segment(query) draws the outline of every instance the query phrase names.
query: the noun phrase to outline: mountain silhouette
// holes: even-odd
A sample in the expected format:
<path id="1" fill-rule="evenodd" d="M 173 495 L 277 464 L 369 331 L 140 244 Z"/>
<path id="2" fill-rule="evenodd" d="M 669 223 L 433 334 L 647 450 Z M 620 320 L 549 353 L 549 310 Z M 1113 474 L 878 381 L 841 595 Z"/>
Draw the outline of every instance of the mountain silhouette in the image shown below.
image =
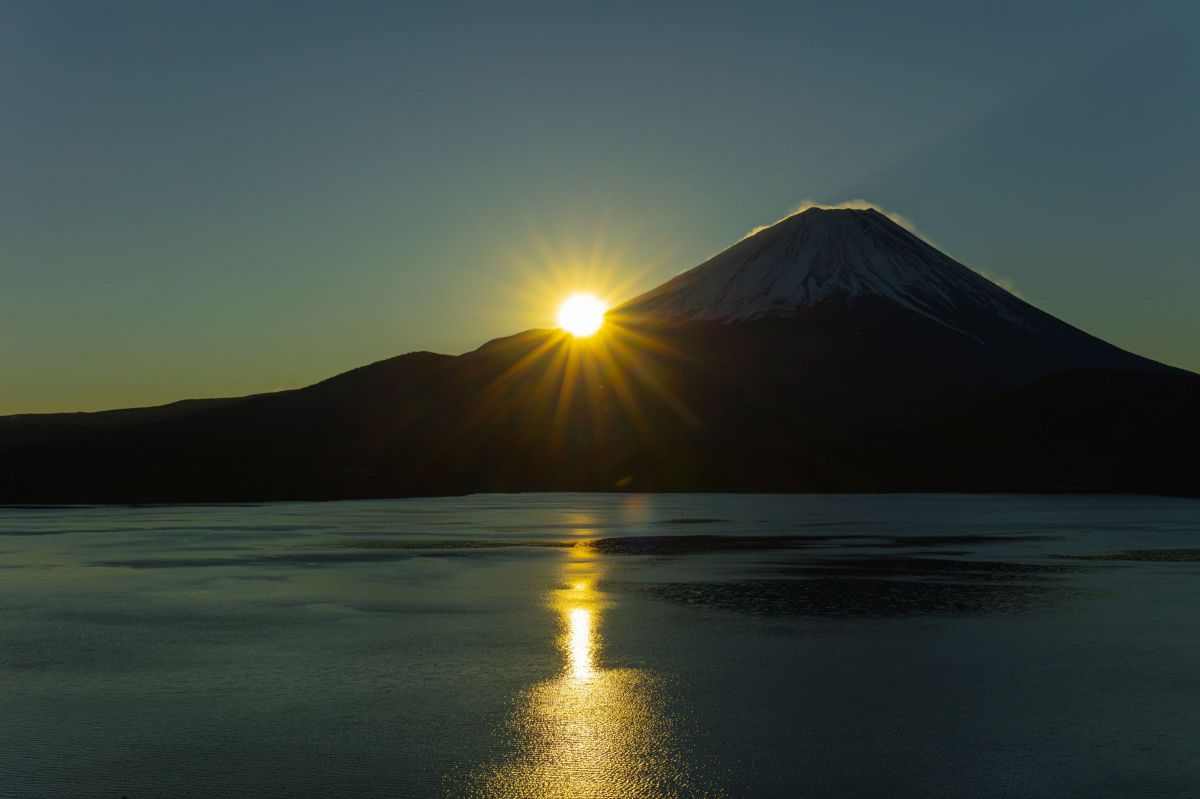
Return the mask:
<path id="1" fill-rule="evenodd" d="M 537 490 L 793 491 L 1105 491 L 1200 494 L 1200 377 L 1121 350 L 1049 315 L 942 253 L 877 211 L 811 208 L 757 232 L 701 264 L 611 311 L 600 335 L 579 340 L 559 330 L 533 330 L 493 341 L 459 357 L 416 352 L 365 366 L 302 389 L 235 399 L 189 401 L 156 408 L 0 418 L 0 503 L 236 501 L 355 498 Z"/>

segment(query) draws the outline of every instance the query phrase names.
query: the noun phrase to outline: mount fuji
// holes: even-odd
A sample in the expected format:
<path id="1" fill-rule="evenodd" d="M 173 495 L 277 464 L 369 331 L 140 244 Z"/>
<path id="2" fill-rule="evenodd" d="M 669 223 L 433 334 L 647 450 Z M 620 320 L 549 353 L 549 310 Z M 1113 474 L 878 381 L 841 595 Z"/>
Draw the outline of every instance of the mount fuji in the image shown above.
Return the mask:
<path id="1" fill-rule="evenodd" d="M 1157 370 L 1163 366 L 1118 349 L 1043 312 L 936 249 L 876 210 L 828 209 L 812 207 L 758 231 L 696 267 L 621 306 L 616 312 L 632 319 L 684 322 L 691 321 L 745 322 L 773 318 L 807 321 L 805 317 L 844 314 L 843 325 L 858 310 L 866 326 L 880 313 L 907 314 L 911 323 L 930 323 L 949 339 L 976 345 L 982 358 L 1016 353 L 1024 344 L 1037 351 L 1054 350 L 1053 360 L 1031 351 L 1031 370 L 1093 366 Z M 857 326 L 843 330 L 843 336 L 864 328 Z"/>
<path id="2" fill-rule="evenodd" d="M 796 316 L 809 307 L 829 302 L 849 302 L 862 297 L 878 296 L 969 336 L 973 316 L 995 317 L 1031 330 L 1048 330 L 1053 320 L 921 240 L 876 210 L 826 209 L 812 207 L 758 231 L 696 267 L 623 305 L 622 310 L 632 314 L 681 320 L 741 321 L 771 316 Z"/>
<path id="3" fill-rule="evenodd" d="M 810 491 L 1109 491 L 1200 495 L 1200 377 L 1121 350 L 1043 312 L 943 253 L 877 211 L 811 208 L 750 235 L 717 255 L 609 312 L 606 327 L 595 339 L 575 339 L 557 330 L 528 330 L 455 357 L 419 351 L 365 366 L 302 389 L 234 399 L 192 401 L 148 409 L 0 418 L 0 503 L 147 502 L 350 498 L 534 490 Z"/>
<path id="4" fill-rule="evenodd" d="M 798 409 L 817 414 L 821 424 L 832 422 L 869 429 L 928 419 L 1001 390 L 1014 389 L 1059 372 L 1095 368 L 1142 372 L 1179 372 L 1113 346 L 1043 312 L 925 242 L 878 211 L 810 208 L 754 233 L 701 264 L 617 308 L 612 316 L 633 327 L 656 329 L 658 337 L 707 339 L 710 350 L 734 349 L 729 368 L 744 372 L 759 363 L 770 373 L 762 376 L 777 396 L 788 396 Z"/>

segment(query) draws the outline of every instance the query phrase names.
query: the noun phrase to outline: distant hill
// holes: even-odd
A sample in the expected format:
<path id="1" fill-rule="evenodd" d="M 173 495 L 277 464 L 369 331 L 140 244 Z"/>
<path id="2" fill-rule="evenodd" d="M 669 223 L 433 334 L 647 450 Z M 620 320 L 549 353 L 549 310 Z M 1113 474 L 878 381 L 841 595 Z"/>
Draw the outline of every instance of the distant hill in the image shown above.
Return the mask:
<path id="1" fill-rule="evenodd" d="M 0 503 L 236 501 L 376 497 L 535 490 L 794 491 L 1092 491 L 1200 494 L 1200 377 L 1118 349 L 1037 309 L 935 249 L 876 211 L 809 209 L 756 233 L 678 277 L 610 312 L 606 329 L 592 339 L 575 339 L 560 331 L 534 330 L 497 340 L 458 357 L 415 352 L 366 366 L 299 390 L 243 398 L 186 402 L 151 409 L 0 418 Z"/>

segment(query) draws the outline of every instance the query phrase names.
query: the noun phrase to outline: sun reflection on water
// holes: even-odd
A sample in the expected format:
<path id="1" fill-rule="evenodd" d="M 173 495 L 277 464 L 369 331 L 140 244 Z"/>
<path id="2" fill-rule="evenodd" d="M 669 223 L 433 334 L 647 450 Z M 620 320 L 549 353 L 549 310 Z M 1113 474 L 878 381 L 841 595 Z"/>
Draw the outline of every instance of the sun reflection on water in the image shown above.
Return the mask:
<path id="1" fill-rule="evenodd" d="M 603 667 L 603 618 L 613 601 L 599 586 L 603 571 L 598 553 L 585 543 L 567 549 L 561 587 L 550 592 L 547 603 L 559 619 L 560 632 L 557 641 L 563 664 L 559 676 L 535 685 L 523 695 L 518 709 L 505 731 L 513 756 L 479 778 L 471 792 L 475 796 L 523 798 L 638 799 L 642 797 L 713 797 L 725 794 L 697 786 L 687 748 L 681 746 L 675 721 L 665 713 L 661 699 L 666 681 L 644 669 Z"/>
<path id="2" fill-rule="evenodd" d="M 586 681 L 592 677 L 594 672 L 592 660 L 592 644 L 591 611 L 585 608 L 575 608 L 569 611 L 569 644 L 572 676 L 576 679 Z"/>

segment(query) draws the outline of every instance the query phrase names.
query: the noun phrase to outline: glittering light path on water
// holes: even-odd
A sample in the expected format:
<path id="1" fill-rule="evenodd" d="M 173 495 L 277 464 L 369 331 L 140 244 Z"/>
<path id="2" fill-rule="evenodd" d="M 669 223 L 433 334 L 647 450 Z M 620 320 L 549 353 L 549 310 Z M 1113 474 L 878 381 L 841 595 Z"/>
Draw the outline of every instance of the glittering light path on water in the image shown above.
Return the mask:
<path id="1" fill-rule="evenodd" d="M 577 546 L 567 550 L 562 586 L 549 594 L 548 603 L 558 616 L 560 631 L 557 642 L 564 664 L 558 677 L 535 685 L 524 694 L 520 707 L 505 732 L 514 740 L 514 757 L 480 777 L 470 793 L 479 797 L 625 799 L 644 797 L 708 797 L 725 795 L 697 784 L 684 747 L 679 746 L 677 721 L 663 712 L 661 697 L 667 683 L 659 676 L 637 668 L 604 668 L 602 664 L 603 618 L 612 600 L 597 587 L 603 571 L 600 556 L 589 546 Z"/>

